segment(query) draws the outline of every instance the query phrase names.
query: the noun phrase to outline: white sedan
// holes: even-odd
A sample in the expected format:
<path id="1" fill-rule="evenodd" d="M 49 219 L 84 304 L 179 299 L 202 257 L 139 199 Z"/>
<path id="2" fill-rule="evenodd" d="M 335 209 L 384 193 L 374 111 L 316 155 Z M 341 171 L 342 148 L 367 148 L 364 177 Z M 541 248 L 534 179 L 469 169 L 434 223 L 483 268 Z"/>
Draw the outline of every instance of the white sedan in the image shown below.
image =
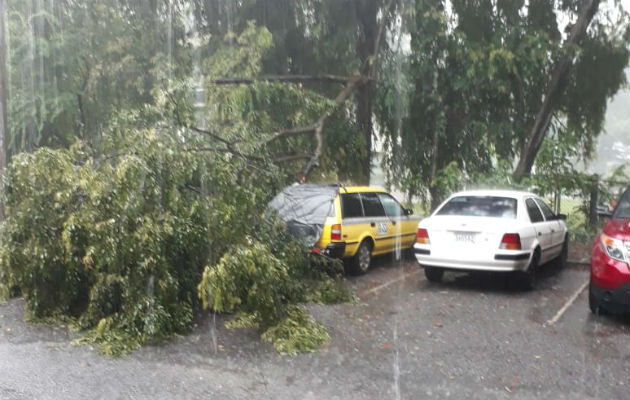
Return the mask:
<path id="1" fill-rule="evenodd" d="M 460 192 L 451 196 L 437 208 L 431 216 L 420 221 L 414 251 L 417 260 L 424 269 L 427 279 L 434 282 L 441 281 L 445 270 L 515 272 L 522 276 L 524 285 L 530 289 L 534 288 L 536 281 L 536 272 L 539 266 L 555 259 L 563 266 L 566 261 L 568 246 L 568 233 L 564 215 L 556 215 L 544 201 L 532 193 L 516 191 L 482 190 Z"/>

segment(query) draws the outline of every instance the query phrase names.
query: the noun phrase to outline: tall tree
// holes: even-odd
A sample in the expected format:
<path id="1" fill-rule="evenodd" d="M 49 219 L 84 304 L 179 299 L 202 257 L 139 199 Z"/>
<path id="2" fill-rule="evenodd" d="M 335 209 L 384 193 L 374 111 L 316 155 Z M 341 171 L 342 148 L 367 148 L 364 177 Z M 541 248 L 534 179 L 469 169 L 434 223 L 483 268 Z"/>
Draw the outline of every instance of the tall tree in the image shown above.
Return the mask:
<path id="1" fill-rule="evenodd" d="M 409 100 L 401 112 L 392 113 L 386 104 L 379 102 L 379 120 L 384 128 L 387 153 L 385 161 L 391 182 L 414 195 L 427 195 L 434 203 L 438 202 L 457 171 L 471 179 L 480 174 L 488 174 L 500 167 L 509 168 L 526 144 L 530 132 L 543 105 L 548 84 L 542 77 L 551 76 L 558 61 L 563 59 L 566 53 L 559 24 L 560 16 L 578 19 L 579 1 L 533 0 L 528 1 L 452 0 L 449 8 L 445 0 L 416 0 L 413 19 L 408 24 L 411 40 L 411 54 L 404 56 L 410 88 L 402 91 L 390 83 L 390 104 L 397 95 L 406 94 Z M 574 74 L 566 75 L 565 90 L 560 93 L 556 109 L 557 123 L 566 123 L 568 132 L 575 135 L 584 157 L 588 157 L 593 139 L 599 134 L 607 100 L 624 83 L 623 70 L 628 62 L 628 14 L 621 13 L 618 23 L 609 23 L 612 14 L 596 17 L 583 37 L 581 46 L 572 58 Z M 430 188 L 430 197 L 425 188 Z"/>
<path id="2" fill-rule="evenodd" d="M 521 151 L 519 161 L 514 172 L 514 180 L 519 183 L 526 175 L 530 173 L 536 158 L 550 125 L 553 116 L 561 99 L 562 92 L 568 83 L 575 54 L 599 6 L 600 0 L 585 0 L 580 10 L 576 23 L 572 26 L 568 37 L 562 46 L 564 51 L 553 70 L 545 93 L 543 103 L 537 115 L 526 142 Z"/>
<path id="3" fill-rule="evenodd" d="M 7 79 L 7 69 L 6 71 L 7 58 L 5 28 L 5 18 L 6 14 L 5 5 L 5 0 L 0 0 L 0 175 L 3 174 L 7 164 L 6 137 L 8 136 L 7 131 L 7 110 L 6 105 L 7 97 L 6 93 Z M 0 200 L 0 218 L 2 218 L 4 213 L 4 202 Z"/>

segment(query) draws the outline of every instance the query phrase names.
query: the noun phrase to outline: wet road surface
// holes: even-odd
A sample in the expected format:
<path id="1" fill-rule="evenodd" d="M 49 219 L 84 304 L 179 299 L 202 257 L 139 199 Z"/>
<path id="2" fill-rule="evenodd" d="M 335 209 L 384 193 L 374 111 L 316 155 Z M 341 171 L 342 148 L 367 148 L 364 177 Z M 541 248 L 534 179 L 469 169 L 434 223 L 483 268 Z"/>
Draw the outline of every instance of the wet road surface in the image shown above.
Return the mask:
<path id="1" fill-rule="evenodd" d="M 250 399 L 420 399 L 430 398 L 479 399 L 583 399 L 593 398 L 630 399 L 630 317 L 593 316 L 588 310 L 586 291 L 582 292 L 553 325 L 546 325 L 589 277 L 584 266 L 571 266 L 561 271 L 548 270 L 537 291 L 522 292 L 506 276 L 482 274 L 471 275 L 447 273 L 442 284 L 429 283 L 415 261 L 392 262 L 387 256 L 376 261 L 376 267 L 365 276 L 347 279 L 360 299 L 359 303 L 330 306 L 310 305 L 311 313 L 330 330 L 331 344 L 318 352 L 291 357 L 278 355 L 251 330 L 228 330 L 223 326 L 228 317 L 211 314 L 201 318 L 193 333 L 161 346 L 146 347 L 128 356 L 117 359 L 99 355 L 87 346 L 74 346 L 69 343 L 76 336 L 65 329 L 24 323 L 24 300 L 17 299 L 0 306 L 0 399 L 154 399 L 193 398 Z"/>

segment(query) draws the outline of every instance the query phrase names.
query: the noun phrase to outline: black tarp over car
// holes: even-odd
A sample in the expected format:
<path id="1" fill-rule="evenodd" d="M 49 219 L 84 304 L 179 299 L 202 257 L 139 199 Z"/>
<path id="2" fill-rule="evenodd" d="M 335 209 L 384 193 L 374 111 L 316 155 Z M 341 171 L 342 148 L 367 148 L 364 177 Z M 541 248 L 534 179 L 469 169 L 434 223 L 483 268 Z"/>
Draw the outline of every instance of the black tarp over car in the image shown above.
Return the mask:
<path id="1" fill-rule="evenodd" d="M 303 239 L 307 245 L 312 246 L 318 241 L 322 233 L 326 218 L 334 214 L 334 200 L 339 191 L 340 185 L 306 184 L 285 187 L 268 205 L 277 212 L 278 217 L 285 222 L 288 230 L 291 234 Z"/>

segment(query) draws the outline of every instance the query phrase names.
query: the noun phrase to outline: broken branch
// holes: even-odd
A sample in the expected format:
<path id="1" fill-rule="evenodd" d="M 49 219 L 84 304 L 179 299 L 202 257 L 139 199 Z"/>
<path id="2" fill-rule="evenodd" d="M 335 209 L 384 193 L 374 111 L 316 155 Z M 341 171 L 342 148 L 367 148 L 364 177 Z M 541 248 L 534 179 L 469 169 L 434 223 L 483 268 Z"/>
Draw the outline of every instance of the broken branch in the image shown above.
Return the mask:
<path id="1" fill-rule="evenodd" d="M 324 74 L 322 75 L 268 75 L 251 78 L 224 78 L 213 80 L 212 83 L 216 85 L 227 85 L 250 84 L 257 82 L 276 82 L 291 83 L 314 82 L 320 82 L 339 83 L 344 84 L 359 77 L 356 76 L 341 76 Z"/>

